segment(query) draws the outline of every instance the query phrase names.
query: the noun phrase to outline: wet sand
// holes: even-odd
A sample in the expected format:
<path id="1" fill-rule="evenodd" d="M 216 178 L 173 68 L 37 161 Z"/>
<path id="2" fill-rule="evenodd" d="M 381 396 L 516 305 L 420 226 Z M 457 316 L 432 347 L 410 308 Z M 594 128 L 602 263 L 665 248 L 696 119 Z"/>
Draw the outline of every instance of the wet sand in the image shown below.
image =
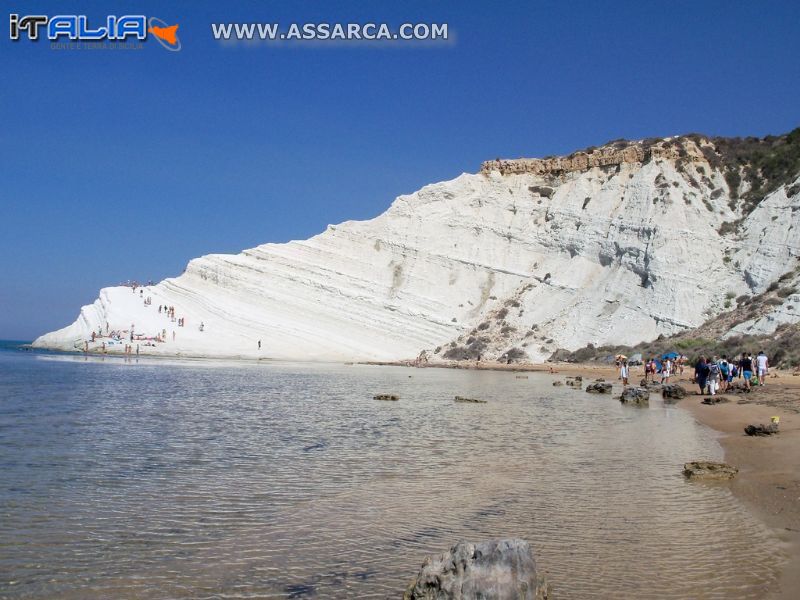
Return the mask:
<path id="1" fill-rule="evenodd" d="M 788 561 L 784 566 L 779 584 L 780 588 L 768 597 L 782 599 L 797 598 L 800 590 L 800 378 L 787 373 L 780 373 L 778 379 L 768 379 L 767 385 L 749 394 L 731 394 L 729 403 L 714 405 L 703 405 L 699 396 L 689 396 L 678 404 L 687 409 L 701 422 L 720 433 L 720 442 L 725 452 L 725 461 L 741 469 L 738 475 L 731 483 L 731 489 L 751 510 L 776 532 L 777 536 L 785 546 Z M 746 424 L 768 423 L 772 416 L 780 416 L 780 434 L 764 437 L 751 437 L 744 434 L 743 429 Z"/>
<path id="2" fill-rule="evenodd" d="M 764 386 L 747 393 L 717 394 L 727 398 L 728 402 L 712 405 L 704 405 L 696 385 L 691 382 L 692 370 L 686 367 L 683 375 L 674 376 L 669 380 L 686 388 L 690 395 L 678 403 L 678 407 L 690 411 L 699 422 L 718 432 L 726 462 L 739 468 L 739 473 L 730 484 L 732 492 L 758 517 L 773 530 L 783 546 L 787 561 L 783 567 L 778 588 L 766 597 L 781 600 L 796 599 L 800 593 L 800 376 L 788 371 L 772 370 Z M 519 372 L 540 372 L 557 374 L 564 377 L 581 375 L 585 382 L 600 378 L 619 384 L 618 371 L 615 367 L 587 364 L 557 363 L 544 365 L 522 364 L 462 363 L 458 365 L 438 364 L 433 366 L 482 370 L 486 369 Z M 749 424 L 767 424 L 774 415 L 780 417 L 780 434 L 754 438 L 744 434 L 744 427 Z M 631 367 L 630 385 L 638 385 L 644 375 L 642 366 Z"/>

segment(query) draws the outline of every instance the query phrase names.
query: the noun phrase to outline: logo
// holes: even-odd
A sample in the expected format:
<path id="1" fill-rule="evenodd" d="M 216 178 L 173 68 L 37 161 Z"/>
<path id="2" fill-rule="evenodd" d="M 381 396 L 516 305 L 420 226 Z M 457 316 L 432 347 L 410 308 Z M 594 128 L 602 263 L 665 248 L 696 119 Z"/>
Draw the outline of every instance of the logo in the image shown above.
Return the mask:
<path id="1" fill-rule="evenodd" d="M 155 16 L 148 19 L 145 15 L 108 15 L 102 24 L 90 23 L 87 15 L 28 15 L 22 16 L 11 13 L 9 21 L 9 32 L 11 41 L 19 41 L 24 36 L 31 41 L 38 41 L 42 36 L 53 43 L 62 41 L 77 42 L 113 42 L 146 41 L 149 33 L 167 50 L 176 51 L 181 50 L 181 43 L 177 35 L 178 24 L 170 25 Z"/>
<path id="2" fill-rule="evenodd" d="M 149 18 L 149 27 L 148 32 L 153 34 L 158 42 L 166 49 L 172 51 L 179 51 L 181 48 L 181 42 L 177 35 L 178 24 L 167 26 L 166 22 L 156 17 Z M 155 25 L 159 23 L 162 25 Z"/>

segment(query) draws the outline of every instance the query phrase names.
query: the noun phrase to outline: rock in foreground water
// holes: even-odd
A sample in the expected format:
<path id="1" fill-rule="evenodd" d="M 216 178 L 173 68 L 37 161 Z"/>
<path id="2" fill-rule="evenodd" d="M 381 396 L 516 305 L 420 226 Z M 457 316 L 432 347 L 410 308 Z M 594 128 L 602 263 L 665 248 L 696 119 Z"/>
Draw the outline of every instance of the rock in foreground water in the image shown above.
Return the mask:
<path id="1" fill-rule="evenodd" d="M 538 573 L 530 545 L 522 539 L 502 539 L 473 544 L 461 541 L 442 555 L 427 557 L 415 580 L 404 593 L 403 600 L 546 600 L 548 596 L 548 587 L 544 576 Z"/>
<path id="2" fill-rule="evenodd" d="M 397 401 L 399 400 L 399 396 L 394 394 L 378 394 L 374 396 L 375 401 L 376 400 L 389 401 Z"/>
<path id="3" fill-rule="evenodd" d="M 454 400 L 455 402 L 464 403 L 485 403 L 488 401 L 483 400 L 463 397 L 459 396 L 455 396 Z"/>
<path id="4" fill-rule="evenodd" d="M 665 384 L 662 389 L 662 396 L 665 401 L 672 401 L 674 402 L 684 398 L 687 394 L 686 390 L 681 386 L 677 384 Z"/>
<path id="5" fill-rule="evenodd" d="M 648 390 L 644 388 L 628 387 L 622 393 L 619 400 L 624 404 L 628 404 L 642 407 L 649 406 L 649 396 L 650 394 Z"/>
<path id="6" fill-rule="evenodd" d="M 738 472 L 738 468 L 722 463 L 707 461 L 696 461 L 685 463 L 683 473 L 689 479 L 724 480 L 732 479 Z"/>
<path id="7" fill-rule="evenodd" d="M 602 394 L 611 393 L 612 389 L 612 384 L 603 382 L 598 382 L 590 384 L 586 388 L 586 392 L 593 393 L 597 393 Z"/>

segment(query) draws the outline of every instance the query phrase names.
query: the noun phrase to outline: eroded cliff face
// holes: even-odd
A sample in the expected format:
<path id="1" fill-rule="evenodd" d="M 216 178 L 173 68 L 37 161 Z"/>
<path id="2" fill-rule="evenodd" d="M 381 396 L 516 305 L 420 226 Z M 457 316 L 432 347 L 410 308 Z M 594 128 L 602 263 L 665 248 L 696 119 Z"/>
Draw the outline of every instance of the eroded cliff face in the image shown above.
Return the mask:
<path id="1" fill-rule="evenodd" d="M 709 139 L 668 138 L 663 140 L 621 141 L 598 148 L 594 148 L 576 152 L 568 156 L 544 158 L 497 159 L 484 162 L 481 166 L 480 172 L 487 175 L 493 172 L 497 172 L 503 175 L 526 174 L 558 176 L 573 172 L 578 172 L 597 167 L 603 167 L 640 164 L 657 159 L 700 161 L 704 159 L 702 147 L 714 147 Z"/>
<path id="2" fill-rule="evenodd" d="M 147 353 L 263 357 L 308 360 L 394 360 L 415 358 L 423 350 L 430 359 L 506 359 L 544 360 L 558 348 L 575 349 L 589 344 L 631 344 L 699 325 L 723 309 L 730 298 L 761 292 L 793 266 L 800 255 L 800 177 L 774 187 L 755 207 L 738 200 L 752 185 L 747 177 L 732 178 L 714 143 L 706 139 L 675 138 L 613 145 L 556 159 L 526 159 L 485 163 L 479 174 L 465 174 L 396 199 L 386 212 L 373 220 L 339 224 L 308 240 L 260 246 L 237 255 L 209 255 L 191 261 L 184 274 L 143 290 L 153 301 L 148 307 L 129 288 L 105 288 L 94 304 L 83 308 L 75 324 L 37 339 L 36 346 L 66 349 L 82 348 L 91 331 L 130 329 L 146 334 L 167 331 L 167 340 L 146 348 Z M 187 327 L 179 328 L 156 309 L 161 305 L 176 306 L 176 315 L 186 317 Z"/>

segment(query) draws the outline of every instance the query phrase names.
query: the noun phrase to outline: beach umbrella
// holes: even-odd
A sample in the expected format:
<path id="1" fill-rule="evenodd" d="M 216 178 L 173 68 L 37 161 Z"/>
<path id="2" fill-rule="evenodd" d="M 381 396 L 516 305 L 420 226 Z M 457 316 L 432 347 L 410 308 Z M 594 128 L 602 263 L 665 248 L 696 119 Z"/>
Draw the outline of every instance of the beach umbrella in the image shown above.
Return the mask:
<path id="1" fill-rule="evenodd" d="M 671 352 L 664 354 L 661 358 L 665 360 L 668 359 L 673 360 L 679 357 L 680 355 L 676 352 Z"/>
<path id="2" fill-rule="evenodd" d="M 617 356 L 616 354 L 615 360 L 627 360 L 628 357 L 622 354 L 618 354 Z"/>

